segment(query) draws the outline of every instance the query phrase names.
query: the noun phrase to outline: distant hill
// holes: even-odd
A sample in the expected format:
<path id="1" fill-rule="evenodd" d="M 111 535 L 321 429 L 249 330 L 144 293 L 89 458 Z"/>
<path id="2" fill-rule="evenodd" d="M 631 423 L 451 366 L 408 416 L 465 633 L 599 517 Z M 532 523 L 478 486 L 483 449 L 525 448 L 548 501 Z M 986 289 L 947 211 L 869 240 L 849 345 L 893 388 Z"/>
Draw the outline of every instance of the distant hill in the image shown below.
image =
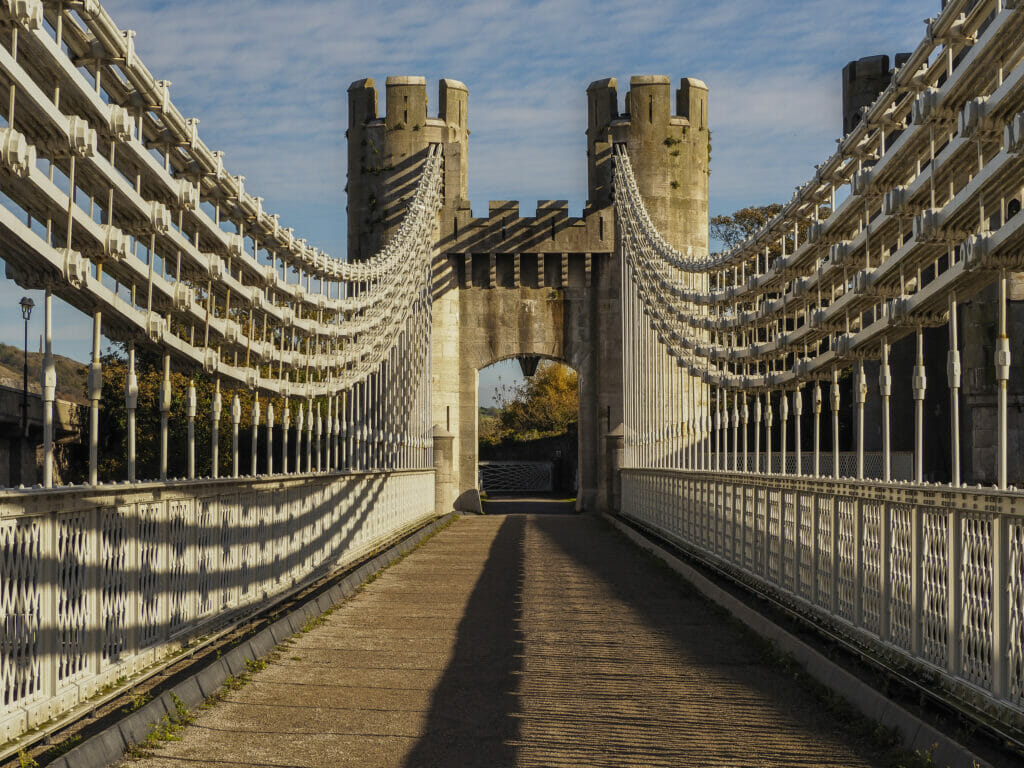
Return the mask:
<path id="1" fill-rule="evenodd" d="M 54 355 L 57 378 L 57 398 L 84 405 L 88 403 L 88 366 L 63 356 Z M 0 343 L 0 385 L 21 389 L 23 385 L 24 351 L 17 347 Z M 42 354 L 35 352 L 28 352 L 28 384 L 30 392 L 40 393 Z"/>

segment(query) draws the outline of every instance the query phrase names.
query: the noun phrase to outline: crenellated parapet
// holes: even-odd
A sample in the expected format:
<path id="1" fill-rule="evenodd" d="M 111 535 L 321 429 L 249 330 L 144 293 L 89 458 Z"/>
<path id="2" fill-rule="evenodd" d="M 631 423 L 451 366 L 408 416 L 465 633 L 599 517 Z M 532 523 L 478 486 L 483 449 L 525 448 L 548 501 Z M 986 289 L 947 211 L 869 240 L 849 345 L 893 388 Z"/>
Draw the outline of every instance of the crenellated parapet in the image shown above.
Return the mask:
<path id="1" fill-rule="evenodd" d="M 436 117 L 430 117 L 425 78 L 413 76 L 387 77 L 384 114 L 378 114 L 378 93 L 373 79 L 358 80 L 349 87 L 348 180 L 349 256 L 356 261 L 376 252 L 400 224 L 427 151 L 431 145 L 442 145 L 444 158 L 443 181 L 444 208 L 452 210 L 467 199 L 468 89 L 460 82 L 446 78 L 439 83 L 439 109 Z"/>
<path id="2" fill-rule="evenodd" d="M 659 75 L 632 76 L 625 102 L 625 113 L 610 121 L 612 143 L 626 145 L 638 186 L 648 212 L 659 231 L 674 247 L 706 252 L 708 245 L 708 183 L 711 148 L 708 120 L 708 88 L 702 81 L 691 78 L 681 79 L 673 107 L 670 77 Z M 594 90 L 591 105 L 601 106 L 609 99 L 598 90 Z M 605 172 L 602 165 L 597 165 L 594 175 L 602 180 Z M 614 81 L 600 81 L 609 83 L 602 88 L 614 91 Z"/>

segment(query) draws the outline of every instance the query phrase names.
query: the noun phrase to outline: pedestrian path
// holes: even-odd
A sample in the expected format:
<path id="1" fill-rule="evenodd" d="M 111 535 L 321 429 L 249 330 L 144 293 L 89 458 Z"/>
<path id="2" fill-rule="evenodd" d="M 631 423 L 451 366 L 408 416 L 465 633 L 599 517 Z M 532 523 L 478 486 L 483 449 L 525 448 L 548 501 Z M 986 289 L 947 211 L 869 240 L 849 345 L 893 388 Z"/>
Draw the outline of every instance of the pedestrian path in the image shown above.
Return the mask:
<path id="1" fill-rule="evenodd" d="M 216 706 L 201 713 L 181 738 L 133 765 L 139 768 L 178 766 L 251 766 L 279 768 L 537 766 L 788 766 L 875 766 L 883 764 L 869 745 L 847 734 L 832 714 L 765 656 L 765 650 L 675 575 L 641 553 L 604 522 L 588 515 L 509 514 L 463 517 L 370 584 L 311 631 L 296 638 L 278 660 Z"/>

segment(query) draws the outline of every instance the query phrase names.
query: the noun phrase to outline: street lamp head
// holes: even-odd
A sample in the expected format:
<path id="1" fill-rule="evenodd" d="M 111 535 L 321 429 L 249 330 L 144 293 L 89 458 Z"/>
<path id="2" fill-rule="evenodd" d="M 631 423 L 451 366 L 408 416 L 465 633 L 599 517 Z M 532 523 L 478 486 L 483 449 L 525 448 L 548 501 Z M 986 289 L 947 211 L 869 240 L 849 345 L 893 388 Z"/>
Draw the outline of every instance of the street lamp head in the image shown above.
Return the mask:
<path id="1" fill-rule="evenodd" d="M 33 300 L 29 297 L 23 297 L 19 303 L 22 309 L 23 318 L 27 321 L 30 319 L 31 313 L 35 305 Z"/>

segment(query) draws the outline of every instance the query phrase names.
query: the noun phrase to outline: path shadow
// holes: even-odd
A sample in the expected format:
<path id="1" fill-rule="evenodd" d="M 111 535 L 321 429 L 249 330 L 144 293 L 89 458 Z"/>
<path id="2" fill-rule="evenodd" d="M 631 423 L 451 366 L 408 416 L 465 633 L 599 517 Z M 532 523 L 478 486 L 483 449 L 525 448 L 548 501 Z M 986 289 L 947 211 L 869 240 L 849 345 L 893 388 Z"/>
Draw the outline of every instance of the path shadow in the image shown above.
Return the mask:
<path id="1" fill-rule="evenodd" d="M 516 748 L 512 745 L 519 738 L 519 722 L 513 715 L 517 710 L 517 684 L 521 673 L 522 643 L 518 627 L 524 559 L 524 536 L 527 518 L 509 517 L 504 521 L 495 537 L 480 577 L 471 595 L 459 626 L 453 656 L 433 696 L 424 734 L 404 762 L 405 768 L 431 768 L 449 766 L 490 768 L 515 764 Z"/>
<path id="2" fill-rule="evenodd" d="M 527 496 L 494 494 L 482 501 L 484 514 L 491 515 L 534 514 L 551 515 L 576 514 L 576 498 L 567 498 L 563 495 L 551 495 L 539 494 Z"/>

